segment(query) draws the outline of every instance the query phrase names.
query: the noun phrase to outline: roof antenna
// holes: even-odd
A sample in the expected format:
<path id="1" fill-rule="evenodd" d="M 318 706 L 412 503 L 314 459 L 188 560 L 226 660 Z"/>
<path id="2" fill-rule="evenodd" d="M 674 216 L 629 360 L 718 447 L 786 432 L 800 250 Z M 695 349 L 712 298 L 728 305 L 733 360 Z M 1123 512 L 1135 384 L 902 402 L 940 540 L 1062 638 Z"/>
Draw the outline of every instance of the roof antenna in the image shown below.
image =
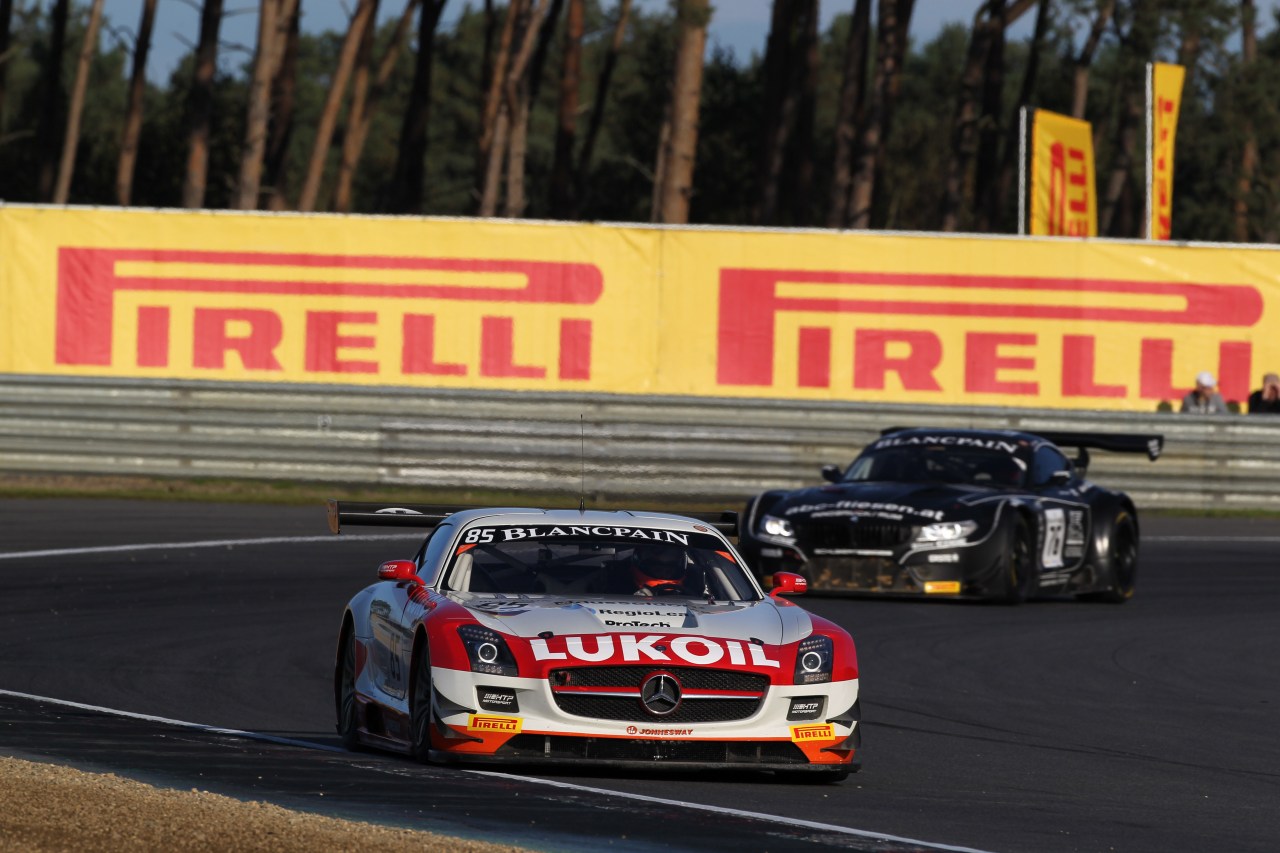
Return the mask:
<path id="1" fill-rule="evenodd" d="M 580 490 L 579 513 L 585 513 L 585 437 L 584 416 L 580 412 Z"/>

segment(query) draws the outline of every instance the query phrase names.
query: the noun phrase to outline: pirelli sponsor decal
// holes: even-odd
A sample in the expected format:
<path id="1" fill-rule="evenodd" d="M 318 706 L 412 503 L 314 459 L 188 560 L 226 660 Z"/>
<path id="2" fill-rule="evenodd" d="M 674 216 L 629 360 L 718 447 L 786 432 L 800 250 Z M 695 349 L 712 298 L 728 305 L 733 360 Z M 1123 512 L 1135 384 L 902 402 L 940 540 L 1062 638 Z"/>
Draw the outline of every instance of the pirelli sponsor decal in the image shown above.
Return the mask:
<path id="1" fill-rule="evenodd" d="M 832 740 L 836 738 L 834 727 L 830 724 L 815 724 L 796 725 L 790 727 L 792 741 L 797 743 Z"/>
<path id="2" fill-rule="evenodd" d="M 401 257 L 280 253 L 113 249 L 64 247 L 59 250 L 56 361 L 57 365 L 221 371 L 233 364 L 266 380 L 299 375 L 330 376 L 348 374 L 586 380 L 591 376 L 592 320 L 582 311 L 598 301 L 603 291 L 602 273 L 594 264 L 477 258 Z M 519 308 L 538 305 L 557 306 L 562 313 L 549 359 L 522 363 L 516 359 Z M 439 314 L 450 305 L 493 305 L 477 320 L 478 353 L 444 352 L 437 337 Z M 136 345 L 124 347 L 134 364 L 114 364 L 121 357 L 112 339 L 128 329 Z M 543 329 L 530 332 L 542 339 Z"/>
<path id="3" fill-rule="evenodd" d="M 490 716 L 473 714 L 468 716 L 467 730 L 472 732 L 502 734 L 518 734 L 522 729 L 522 718 Z"/>

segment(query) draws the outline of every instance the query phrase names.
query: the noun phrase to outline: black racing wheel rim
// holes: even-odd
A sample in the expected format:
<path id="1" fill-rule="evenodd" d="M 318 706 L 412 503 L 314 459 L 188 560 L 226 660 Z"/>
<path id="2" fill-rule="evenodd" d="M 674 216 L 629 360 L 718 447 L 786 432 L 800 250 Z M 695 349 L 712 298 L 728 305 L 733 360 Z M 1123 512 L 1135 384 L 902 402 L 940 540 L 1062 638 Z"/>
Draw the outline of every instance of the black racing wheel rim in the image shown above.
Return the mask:
<path id="1" fill-rule="evenodd" d="M 415 674 L 412 695 L 412 749 L 414 756 L 420 760 L 425 760 L 430 749 L 432 717 L 431 711 L 432 699 L 432 690 L 431 669 L 427 649 L 424 647 L 419 650 L 415 664 Z"/>

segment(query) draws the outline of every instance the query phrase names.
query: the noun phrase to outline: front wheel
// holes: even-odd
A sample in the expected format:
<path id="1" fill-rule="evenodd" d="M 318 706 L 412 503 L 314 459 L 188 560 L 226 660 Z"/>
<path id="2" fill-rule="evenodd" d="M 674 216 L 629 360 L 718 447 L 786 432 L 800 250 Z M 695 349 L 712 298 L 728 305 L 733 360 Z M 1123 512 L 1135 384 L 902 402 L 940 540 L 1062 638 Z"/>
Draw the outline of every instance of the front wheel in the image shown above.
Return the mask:
<path id="1" fill-rule="evenodd" d="M 424 640 L 414 652 L 410 702 L 411 730 L 410 756 L 420 762 L 428 762 L 431 745 L 431 729 L 433 725 L 433 685 L 429 651 Z"/>
<path id="2" fill-rule="evenodd" d="M 1003 556 L 1003 573 L 1005 581 L 1004 591 L 1000 599 L 1004 604 L 1016 604 L 1028 599 L 1035 590 L 1035 553 L 1030 531 L 1024 518 L 1017 518 L 1011 529 L 1006 552 Z"/>
<path id="3" fill-rule="evenodd" d="M 355 749 L 358 745 L 358 713 L 355 684 L 356 680 L 356 658 L 355 639 L 352 631 L 348 629 L 344 632 L 341 644 L 336 694 L 337 710 L 337 730 L 343 747 L 349 750 Z"/>

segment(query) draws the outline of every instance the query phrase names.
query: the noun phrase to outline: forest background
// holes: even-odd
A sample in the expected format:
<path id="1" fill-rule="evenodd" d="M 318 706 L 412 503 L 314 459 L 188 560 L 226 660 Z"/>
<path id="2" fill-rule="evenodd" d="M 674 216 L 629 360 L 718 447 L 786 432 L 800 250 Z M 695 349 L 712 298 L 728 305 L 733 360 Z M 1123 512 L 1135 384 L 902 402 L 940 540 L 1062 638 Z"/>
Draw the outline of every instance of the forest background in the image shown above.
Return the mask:
<path id="1" fill-rule="evenodd" d="M 164 79 L 146 73 L 157 5 L 186 0 L 136 0 L 133 21 L 106 16 L 103 0 L 0 0 L 0 200 L 18 202 L 500 216 L 557 219 L 1011 233 L 1016 227 L 1017 113 L 1021 105 L 1087 118 L 1094 127 L 1101 235 L 1136 238 L 1142 232 L 1145 63 L 1176 62 L 1188 70 L 1177 140 L 1173 239 L 1280 243 L 1280 31 L 1272 4 L 1243 0 L 980 0 L 969 23 L 948 24 L 925 39 L 908 39 L 914 14 L 934 0 L 774 0 L 757 49 L 745 54 L 707 39 L 708 23 L 737 0 L 510 0 L 350 0 L 338 30 L 316 32 L 298 24 L 311 7 L 338 7 L 336 0 L 265 0 L 261 3 L 186 2 L 201 13 L 184 40 L 189 48 Z M 219 37 L 225 21 L 236 14 L 256 20 L 253 45 Z"/>

